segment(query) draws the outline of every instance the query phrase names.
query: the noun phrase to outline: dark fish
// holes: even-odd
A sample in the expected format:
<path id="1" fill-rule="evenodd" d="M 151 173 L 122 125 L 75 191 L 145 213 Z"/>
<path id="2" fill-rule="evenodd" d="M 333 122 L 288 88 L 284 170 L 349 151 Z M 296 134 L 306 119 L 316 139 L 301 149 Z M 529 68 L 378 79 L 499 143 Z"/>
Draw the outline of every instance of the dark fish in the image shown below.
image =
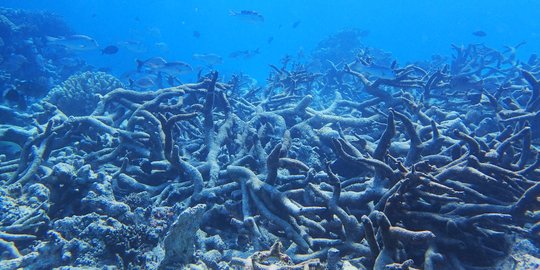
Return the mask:
<path id="1" fill-rule="evenodd" d="M 91 16 L 91 18 L 94 18 L 98 15 L 96 13 L 92 13 Z"/>
<path id="2" fill-rule="evenodd" d="M 49 89 L 48 90 L 48 86 L 47 82 L 44 82 L 39 79 L 35 79 L 37 80 L 21 80 L 16 82 L 15 85 L 14 89 L 19 93 L 22 98 L 23 101 L 26 102 L 26 97 L 30 96 L 35 97 L 39 97 L 47 93 Z"/>
<path id="3" fill-rule="evenodd" d="M 274 38 L 273 36 L 272 36 L 268 38 L 267 43 L 267 44 L 271 44 L 273 42 Z"/>
<path id="4" fill-rule="evenodd" d="M 19 101 L 21 97 L 20 93 L 17 90 L 13 89 L 9 89 L 4 95 L 4 99 L 11 102 L 17 102 Z"/>
<path id="5" fill-rule="evenodd" d="M 200 38 L 201 35 L 199 31 L 193 31 L 193 37 L 198 38 L 196 39 Z"/>
<path id="6" fill-rule="evenodd" d="M 299 19 L 298 21 L 297 21 L 292 24 L 292 28 L 294 29 L 294 28 L 298 27 L 301 22 Z"/>
<path id="7" fill-rule="evenodd" d="M 473 35 L 479 37 L 483 37 L 487 36 L 487 33 L 481 30 L 477 31 L 476 31 L 472 33 Z"/>
<path id="8" fill-rule="evenodd" d="M 16 90 L 14 89 L 9 89 L 4 95 L 4 100 L 8 101 L 11 104 L 18 106 L 18 108 L 22 110 L 26 110 L 27 106 L 26 100 L 24 96 Z"/>
<path id="9" fill-rule="evenodd" d="M 110 55 L 115 54 L 117 53 L 119 49 L 118 47 L 113 45 L 110 45 L 105 48 L 101 50 L 102 54 L 106 54 Z"/>

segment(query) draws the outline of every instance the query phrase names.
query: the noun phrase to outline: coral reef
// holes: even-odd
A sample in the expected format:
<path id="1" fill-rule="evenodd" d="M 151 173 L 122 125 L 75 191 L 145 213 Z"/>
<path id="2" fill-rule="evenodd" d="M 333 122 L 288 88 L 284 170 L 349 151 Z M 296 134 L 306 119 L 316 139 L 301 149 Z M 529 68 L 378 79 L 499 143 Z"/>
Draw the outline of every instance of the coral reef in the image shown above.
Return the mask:
<path id="1" fill-rule="evenodd" d="M 217 71 L 201 77 L 198 82 L 147 92 L 97 86 L 95 92 L 81 93 L 86 86 L 50 93 L 72 98 L 99 97 L 97 105 L 83 110 L 44 101 L 31 122 L 14 123 L 4 128 L 0 139 L 20 146 L 19 156 L 5 155 L 0 161 L 0 236 L 1 268 L 110 267 L 133 269 L 169 269 L 180 265 L 206 269 L 241 267 L 248 269 L 458 269 L 494 268 L 507 260 L 519 240 L 529 239 L 533 250 L 539 239 L 540 156 L 538 152 L 540 113 L 540 83 L 533 72 L 540 64 L 534 61 L 517 68 L 511 60 L 512 56 L 478 44 L 454 48 L 456 53 L 450 64 L 391 66 L 393 77 L 379 77 L 357 68 L 357 61 L 331 65 L 321 73 L 313 73 L 301 64 L 275 66 L 265 88 L 234 90 L 236 83 L 219 81 Z M 11 134 L 22 134 L 17 140 Z"/>
<path id="2" fill-rule="evenodd" d="M 74 75 L 70 77 L 65 81 L 51 90 L 43 100 L 56 106 L 67 115 L 72 116 L 88 115 L 92 113 L 96 107 L 101 95 L 102 96 L 117 88 L 122 88 L 123 86 L 119 80 L 109 74 L 102 72 L 94 72 L 88 71 L 83 73 Z"/>

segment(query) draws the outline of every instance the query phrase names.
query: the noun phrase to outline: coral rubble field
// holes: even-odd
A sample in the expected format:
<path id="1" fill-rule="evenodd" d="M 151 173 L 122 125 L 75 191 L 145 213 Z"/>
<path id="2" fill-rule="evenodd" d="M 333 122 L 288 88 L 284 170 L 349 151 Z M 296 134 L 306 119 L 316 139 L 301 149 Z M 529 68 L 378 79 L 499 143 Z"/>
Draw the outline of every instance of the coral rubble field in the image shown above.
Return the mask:
<path id="1" fill-rule="evenodd" d="M 273 67 L 267 81 L 258 88 L 240 75 L 225 79 L 216 71 L 200 75 L 197 81 L 152 91 L 134 91 L 107 73 L 89 71 L 72 75 L 23 111 L 12 106 L 0 106 L 0 139 L 3 148 L 0 158 L 0 269 L 178 269 L 184 267 L 207 269 L 497 269 L 537 267 L 540 220 L 539 210 L 540 184 L 540 102 L 539 59 L 533 55 L 528 62 L 517 64 L 511 51 L 503 53 L 480 44 L 453 47 L 455 55 L 401 66 L 379 50 L 364 48 L 375 63 L 388 63 L 390 77 L 358 67 L 358 55 L 340 47 L 339 54 L 331 52 L 340 44 L 340 34 L 320 43 L 312 58 L 318 68 L 287 59 Z M 9 26 L 6 15 L 1 15 L 0 28 Z"/>

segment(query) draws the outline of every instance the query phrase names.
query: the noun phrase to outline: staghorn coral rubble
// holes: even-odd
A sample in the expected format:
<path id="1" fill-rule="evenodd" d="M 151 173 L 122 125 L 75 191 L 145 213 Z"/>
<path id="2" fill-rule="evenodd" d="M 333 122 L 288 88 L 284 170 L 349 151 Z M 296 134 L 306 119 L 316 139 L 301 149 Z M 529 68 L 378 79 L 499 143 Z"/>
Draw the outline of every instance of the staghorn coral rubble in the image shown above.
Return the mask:
<path id="1" fill-rule="evenodd" d="M 20 155 L 0 161 L 1 200 L 0 227 L 1 267 L 35 269 L 59 267 L 115 267 L 133 269 L 168 269 L 178 262 L 201 268 L 225 269 L 237 265 L 251 269 L 292 269 L 319 268 L 322 261 L 330 270 L 343 267 L 363 269 L 466 269 L 495 266 L 509 257 L 515 238 L 539 243 L 540 156 L 538 150 L 540 103 L 540 84 L 533 74 L 540 64 L 534 61 L 516 68 L 509 56 L 479 44 L 466 47 L 455 47 L 456 54 L 450 65 L 424 70 L 423 64 L 394 67 L 395 78 L 378 78 L 355 69 L 354 64 L 333 65 L 326 73 L 311 73 L 301 65 L 276 67 L 263 91 L 235 89 L 238 85 L 220 82 L 215 71 L 197 82 L 145 93 L 118 88 L 102 95 L 92 113 L 67 117 L 62 107 L 42 102 L 42 110 L 34 115 L 35 123 L 23 122 L 1 127 L 1 140 L 20 144 Z M 177 250 L 166 240 L 178 234 L 179 223 L 189 227 L 189 245 Z M 186 212 L 196 216 L 189 226 L 182 222 Z M 181 250 L 187 251 L 181 258 L 169 255 Z M 13 139 L 13 131 L 23 137 Z"/>

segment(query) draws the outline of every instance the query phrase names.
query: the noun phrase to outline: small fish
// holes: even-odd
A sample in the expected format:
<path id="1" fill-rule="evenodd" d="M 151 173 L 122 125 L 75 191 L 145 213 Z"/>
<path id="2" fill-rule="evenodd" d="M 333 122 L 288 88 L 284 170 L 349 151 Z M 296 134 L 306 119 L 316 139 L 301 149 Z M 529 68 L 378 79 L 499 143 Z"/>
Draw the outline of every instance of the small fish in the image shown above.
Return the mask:
<path id="1" fill-rule="evenodd" d="M 88 36 L 84 35 L 73 35 L 66 37 L 52 37 L 48 36 L 46 37 L 48 45 L 62 46 L 72 50 L 79 51 L 84 51 L 98 49 L 98 45 L 96 41 L 92 38 Z"/>
<path id="2" fill-rule="evenodd" d="M 256 11 L 250 10 L 242 10 L 238 12 L 230 10 L 229 15 L 233 16 L 250 23 L 260 23 L 264 22 L 264 18 L 261 14 Z"/>
<path id="3" fill-rule="evenodd" d="M 161 57 L 153 57 L 146 60 L 140 60 L 138 59 L 136 60 L 137 64 L 137 71 L 140 72 L 144 69 L 152 70 L 156 70 L 162 68 L 167 64 L 166 60 Z"/>
<path id="4" fill-rule="evenodd" d="M 123 47 L 132 52 L 137 53 L 145 53 L 147 50 L 146 46 L 141 42 L 139 41 L 121 41 L 123 42 L 119 42 L 118 45 Z"/>
<path id="5" fill-rule="evenodd" d="M 222 57 L 216 54 L 211 53 L 203 54 L 196 53 L 192 55 L 192 57 L 193 59 L 204 62 L 209 65 L 216 65 L 224 63 Z"/>
<path id="6" fill-rule="evenodd" d="M 292 24 L 292 27 L 293 29 L 298 27 L 300 25 L 301 21 L 299 20 L 295 22 Z"/>
<path id="7" fill-rule="evenodd" d="M 72 68 L 79 66 L 83 64 L 82 60 L 81 60 L 77 58 L 67 57 L 62 57 L 64 58 L 60 58 L 55 61 L 57 64 L 63 66 L 63 67 Z"/>
<path id="8" fill-rule="evenodd" d="M 269 37 L 267 40 L 267 44 L 271 44 L 273 42 L 274 38 L 273 36 Z"/>
<path id="9" fill-rule="evenodd" d="M 157 27 L 148 27 L 147 30 L 148 34 L 152 37 L 156 39 L 160 39 L 162 36 L 161 30 Z"/>
<path id="10" fill-rule="evenodd" d="M 147 75 L 149 76 L 144 76 L 139 78 L 135 80 L 131 79 L 129 79 L 129 86 L 131 87 L 135 87 L 140 88 L 145 90 L 153 87 L 156 85 L 155 80 L 153 76 Z"/>
<path id="11" fill-rule="evenodd" d="M 259 48 L 255 49 L 257 50 L 242 50 L 233 52 L 229 54 L 229 57 L 232 58 L 240 58 L 247 59 L 251 58 L 256 55 L 260 53 Z"/>
<path id="12" fill-rule="evenodd" d="M 14 89 L 20 93 L 24 100 L 22 101 L 26 102 L 26 97 L 30 96 L 33 97 L 39 97 L 47 93 L 49 90 L 47 83 L 43 82 L 38 78 L 34 80 L 20 80 L 15 83 Z"/>
<path id="13" fill-rule="evenodd" d="M 200 32 L 195 30 L 195 32 L 194 30 L 192 34 L 193 36 L 193 37 L 197 38 L 197 39 L 201 37 L 201 36 Z"/>
<path id="14" fill-rule="evenodd" d="M 158 42 L 154 44 L 156 48 L 163 52 L 167 52 L 169 51 L 169 47 L 168 47 L 167 43 L 163 42 Z"/>
<path id="15" fill-rule="evenodd" d="M 357 60 L 353 66 L 353 69 L 363 74 L 374 77 L 378 78 L 389 79 L 395 78 L 396 74 L 394 70 L 390 67 L 383 66 L 372 62 L 371 60 L 357 59 Z"/>
<path id="16" fill-rule="evenodd" d="M 159 68 L 159 71 L 167 74 L 171 76 L 175 76 L 185 74 L 191 73 L 193 71 L 192 67 L 188 64 L 180 61 L 176 61 L 172 62 L 167 62 L 163 67 Z"/>
<path id="17" fill-rule="evenodd" d="M 480 37 L 484 37 L 487 36 L 487 33 L 481 30 L 479 30 L 472 33 L 474 36 Z"/>
<path id="18" fill-rule="evenodd" d="M 450 81 L 449 84 L 452 89 L 453 90 L 464 91 L 468 91 L 472 89 L 476 89 L 477 90 L 482 88 L 483 84 L 483 80 L 478 79 L 476 76 L 458 75 L 450 77 Z"/>
<path id="19" fill-rule="evenodd" d="M 113 55 L 111 54 L 116 54 L 119 50 L 118 46 L 110 45 L 101 50 L 102 54 Z"/>

